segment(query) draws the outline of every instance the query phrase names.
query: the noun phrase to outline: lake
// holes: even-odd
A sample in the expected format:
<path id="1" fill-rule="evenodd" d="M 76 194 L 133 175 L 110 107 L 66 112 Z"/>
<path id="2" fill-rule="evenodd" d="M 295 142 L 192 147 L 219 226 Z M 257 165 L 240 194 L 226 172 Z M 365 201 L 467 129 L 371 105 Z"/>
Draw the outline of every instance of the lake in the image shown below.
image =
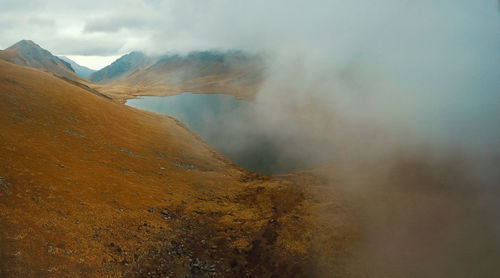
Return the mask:
<path id="1" fill-rule="evenodd" d="M 146 96 L 136 99 L 127 100 L 126 105 L 141 109 L 163 114 L 177 118 L 214 148 L 235 163 L 248 170 L 265 174 L 278 174 L 311 167 L 326 162 L 328 158 L 323 151 L 318 149 L 319 143 L 293 121 L 285 118 L 280 120 L 271 120 L 268 115 L 270 107 L 261 107 L 252 102 L 237 99 L 230 95 L 218 94 L 194 94 L 186 92 L 178 95 L 163 97 Z"/>

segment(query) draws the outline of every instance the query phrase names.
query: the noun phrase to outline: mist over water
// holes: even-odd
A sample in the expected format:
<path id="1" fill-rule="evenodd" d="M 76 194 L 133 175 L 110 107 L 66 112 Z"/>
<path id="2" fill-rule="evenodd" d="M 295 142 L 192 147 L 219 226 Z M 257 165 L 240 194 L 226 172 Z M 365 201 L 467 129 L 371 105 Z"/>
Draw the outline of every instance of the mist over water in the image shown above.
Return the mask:
<path id="1" fill-rule="evenodd" d="M 361 239 L 354 252 L 350 273 L 357 277 L 500 277 L 500 72 L 500 10 L 497 0 L 379 0 L 309 0 L 242 1 L 224 0 L 197 1 L 152 0 L 136 1 L 111 0 L 107 1 L 0 1 L 2 9 L 0 40 L 4 47 L 28 36 L 56 53 L 107 56 L 138 50 L 152 55 L 168 53 L 185 54 L 195 50 L 239 50 L 264 54 L 266 61 L 265 79 L 251 104 L 239 102 L 227 96 L 213 97 L 183 95 L 161 99 L 144 98 L 145 108 L 163 110 L 162 105 L 167 105 L 173 116 L 178 117 L 215 147 L 241 165 L 257 171 L 279 173 L 328 163 L 323 170 L 330 189 L 345 200 L 344 204 L 360 227 Z M 193 114 L 203 119 L 193 121 L 181 111 L 193 106 L 199 109 L 208 102 L 210 108 Z M 168 99 L 180 99 L 175 107 L 169 106 Z"/>
<path id="2" fill-rule="evenodd" d="M 496 1 L 333 1 L 286 1 L 235 3 L 220 1 L 202 11 L 189 6 L 179 5 L 181 11 L 194 15 L 197 20 L 175 38 L 164 36 L 165 45 L 174 39 L 179 49 L 196 48 L 196 42 L 202 41 L 206 48 L 234 48 L 265 52 L 268 60 L 266 78 L 254 101 L 258 107 L 269 107 L 258 111 L 251 129 L 243 123 L 244 128 L 258 134 L 262 132 L 271 138 L 289 138 L 290 130 L 300 130 L 292 134 L 305 134 L 326 143 L 313 152 L 287 140 L 281 140 L 280 148 L 293 151 L 303 160 L 314 160 L 325 153 L 331 153 L 330 188 L 344 196 L 359 221 L 362 237 L 353 260 L 352 273 L 358 277 L 500 277 L 500 268 L 497 263 L 500 253 L 500 102 L 500 15 Z M 230 143 L 242 149 L 253 147 L 250 140 L 241 138 Z M 154 42 L 146 47 L 152 51 L 159 48 Z M 308 142 L 303 137 L 298 135 L 297 142 Z M 184 22 L 174 17 L 173 22 Z"/>
<path id="3" fill-rule="evenodd" d="M 297 123 L 282 122 L 281 125 L 296 128 L 289 128 L 284 132 L 278 133 L 274 130 L 261 129 L 262 121 L 268 120 L 260 116 L 273 107 L 263 106 L 256 103 L 237 99 L 233 96 L 220 94 L 210 94 L 206 95 L 187 93 L 178 95 L 166 97 L 143 97 L 139 99 L 128 99 L 126 104 L 133 107 L 167 115 L 178 119 L 194 132 L 199 135 L 214 148 L 245 169 L 265 174 L 278 174 L 313 167 L 327 162 L 332 159 L 333 153 L 326 144 L 314 136 L 302 133 L 312 129 L 305 126 L 301 126 Z M 315 154 L 306 159 L 303 153 Z M 284 118 L 283 121 L 289 121 L 293 118 Z M 293 144 L 295 148 L 290 148 Z"/>

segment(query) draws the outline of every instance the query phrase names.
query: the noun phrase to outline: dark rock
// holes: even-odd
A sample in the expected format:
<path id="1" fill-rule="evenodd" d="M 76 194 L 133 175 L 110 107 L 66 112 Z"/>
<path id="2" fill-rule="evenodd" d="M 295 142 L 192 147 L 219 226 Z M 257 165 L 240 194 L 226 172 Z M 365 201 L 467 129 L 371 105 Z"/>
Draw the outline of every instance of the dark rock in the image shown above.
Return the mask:
<path id="1" fill-rule="evenodd" d="M 74 136 L 81 138 L 85 138 L 85 136 L 75 131 L 67 129 L 66 131 L 65 129 L 66 132 Z"/>
<path id="2" fill-rule="evenodd" d="M 192 164 L 183 162 L 181 161 L 175 161 L 173 164 L 174 167 L 178 168 L 182 168 L 187 170 L 191 170 L 196 169 L 196 166 Z"/>
<path id="3" fill-rule="evenodd" d="M 8 190 L 9 188 L 9 187 L 4 177 L 0 177 L 0 185 L 4 190 Z"/>
<path id="4" fill-rule="evenodd" d="M 165 153 L 159 152 L 155 152 L 157 156 L 161 157 L 162 158 L 167 158 L 167 155 Z"/>
<path id="5" fill-rule="evenodd" d="M 6 179 L 2 177 L 0 177 L 0 187 L 9 195 L 13 194 L 9 191 L 10 184 L 6 182 Z"/>
<path id="6" fill-rule="evenodd" d="M 166 210 L 162 210 L 161 213 L 162 214 L 164 219 L 171 219 L 173 215 L 173 214 L 170 213 Z"/>
<path id="7" fill-rule="evenodd" d="M 142 158 L 142 156 L 134 153 L 124 148 L 121 148 L 120 146 L 119 150 L 130 155 L 134 157 L 141 158 Z"/>

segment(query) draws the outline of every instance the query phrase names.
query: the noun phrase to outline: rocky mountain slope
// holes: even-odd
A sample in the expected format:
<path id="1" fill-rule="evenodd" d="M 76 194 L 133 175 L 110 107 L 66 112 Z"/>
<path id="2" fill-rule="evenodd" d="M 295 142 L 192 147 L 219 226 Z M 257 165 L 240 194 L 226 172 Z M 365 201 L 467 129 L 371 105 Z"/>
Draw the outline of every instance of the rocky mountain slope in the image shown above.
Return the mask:
<path id="1" fill-rule="evenodd" d="M 74 61 L 64 56 L 59 56 L 58 58 L 70 64 L 73 69 L 77 75 L 78 74 L 80 77 L 84 78 L 88 77 L 91 74 L 97 70 L 95 70 L 91 69 L 84 66 L 80 65 Z"/>
<path id="2" fill-rule="evenodd" d="M 326 188 L 326 182 L 308 171 L 280 176 L 264 176 L 251 173 L 236 166 L 215 151 L 175 119 L 131 108 L 114 102 L 81 85 L 37 69 L 20 66 L 0 60 L 0 162 L 0 224 L 0 277 L 313 277 L 339 277 L 347 275 L 346 261 L 357 238 L 357 228 L 339 197 Z"/>
<path id="3" fill-rule="evenodd" d="M 151 63 L 153 59 L 148 57 L 144 54 L 140 52 L 132 52 L 121 57 L 109 65 L 100 70 L 96 71 L 87 78 L 92 82 L 99 83 L 108 83 L 117 80 L 130 73 L 141 69 Z"/>
<path id="4" fill-rule="evenodd" d="M 75 72 L 69 63 L 53 55 L 48 51 L 42 48 L 37 44 L 30 40 L 23 40 L 0 52 L 0 58 L 19 65 L 41 69 L 47 71 L 56 75 L 63 76 L 70 79 L 77 80 L 81 79 Z"/>

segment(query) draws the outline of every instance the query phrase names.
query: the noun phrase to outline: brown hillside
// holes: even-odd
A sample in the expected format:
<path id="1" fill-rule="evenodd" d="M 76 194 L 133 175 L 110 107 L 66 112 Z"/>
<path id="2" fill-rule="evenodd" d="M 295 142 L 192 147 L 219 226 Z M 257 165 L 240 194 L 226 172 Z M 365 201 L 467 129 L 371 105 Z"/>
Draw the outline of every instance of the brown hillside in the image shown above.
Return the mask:
<path id="1" fill-rule="evenodd" d="M 191 62 L 185 63 L 176 63 L 172 64 L 168 63 L 158 63 L 154 66 L 132 74 L 122 81 L 115 83 L 115 85 L 121 85 L 125 84 L 142 88 L 163 88 L 167 92 L 162 95 L 168 95 L 168 91 L 206 93 L 221 93 L 232 94 L 240 98 L 251 98 L 258 90 L 263 78 L 262 76 L 263 66 L 260 62 L 252 62 L 248 64 L 231 66 L 221 63 L 212 63 L 206 64 Z M 154 90 L 157 92 L 161 94 L 158 90 Z"/>
<path id="2" fill-rule="evenodd" d="M 306 172 L 276 177 L 253 174 L 237 167 L 211 148 L 179 122 L 172 118 L 131 108 L 111 101 L 87 89 L 39 70 L 16 65 L 0 60 L 0 205 L 0 277 L 294 277 L 308 277 L 323 273 L 327 277 L 346 275 L 345 262 L 357 234 L 353 224 L 337 197 L 326 191 L 322 180 Z"/>

